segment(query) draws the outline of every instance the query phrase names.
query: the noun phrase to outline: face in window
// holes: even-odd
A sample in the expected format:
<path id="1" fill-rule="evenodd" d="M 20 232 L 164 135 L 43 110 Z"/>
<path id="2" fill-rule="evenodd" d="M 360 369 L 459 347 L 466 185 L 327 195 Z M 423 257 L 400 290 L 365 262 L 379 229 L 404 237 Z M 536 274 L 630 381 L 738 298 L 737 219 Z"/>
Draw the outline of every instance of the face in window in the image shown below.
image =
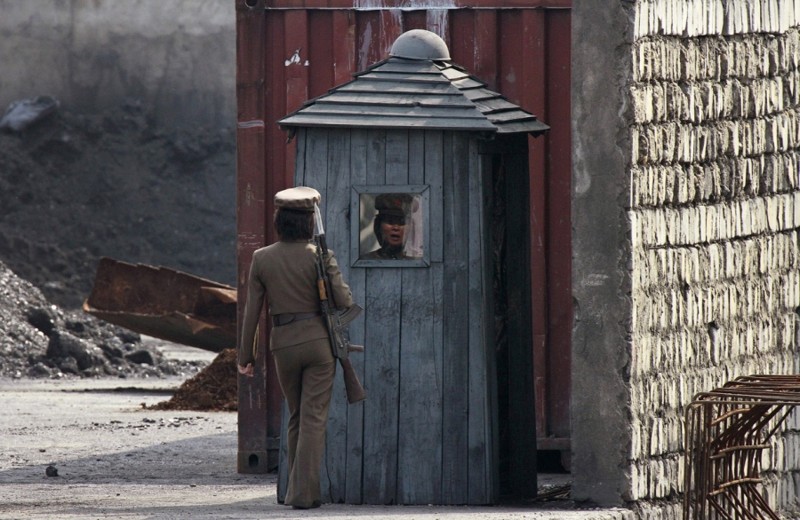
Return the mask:
<path id="1" fill-rule="evenodd" d="M 396 248 L 400 248 L 404 245 L 405 241 L 406 222 L 404 216 L 386 215 L 381 218 L 379 230 L 381 235 L 378 241 L 385 247 Z"/>
<path id="2" fill-rule="evenodd" d="M 352 251 L 357 257 L 353 264 L 374 267 L 382 266 L 376 260 L 387 260 L 386 267 L 407 266 L 394 260 L 401 260 L 427 261 L 424 255 L 425 244 L 424 238 L 425 221 L 423 217 L 423 205 L 426 200 L 424 191 L 391 192 L 387 193 L 361 192 L 353 190 L 355 196 L 350 203 L 358 203 L 358 225 L 353 227 L 352 236 L 355 246 Z M 419 262 L 408 262 L 408 266 L 429 265 Z M 370 261 L 359 264 L 361 260 Z"/>

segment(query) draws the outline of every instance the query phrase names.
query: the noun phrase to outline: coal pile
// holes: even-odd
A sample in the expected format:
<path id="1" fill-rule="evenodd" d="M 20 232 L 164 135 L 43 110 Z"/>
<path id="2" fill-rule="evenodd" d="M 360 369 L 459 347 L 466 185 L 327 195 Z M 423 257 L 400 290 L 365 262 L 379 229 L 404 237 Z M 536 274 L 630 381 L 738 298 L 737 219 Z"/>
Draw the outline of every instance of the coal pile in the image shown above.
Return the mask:
<path id="1" fill-rule="evenodd" d="M 143 344 L 140 334 L 106 323 L 78 310 L 65 310 L 49 302 L 38 288 L 17 276 L 4 263 L 0 262 L 0 377 L 17 378 L 110 377 L 137 377 L 194 376 L 204 367 L 205 363 L 167 359 L 155 346 Z"/>
<path id="2" fill-rule="evenodd" d="M 79 308 L 91 290 L 98 261 L 103 256 L 127 262 L 164 266 L 230 285 L 236 284 L 235 173 L 235 137 L 232 122 L 229 128 L 164 128 L 141 104 L 131 101 L 114 110 L 93 114 L 73 113 L 64 105 L 35 123 L 20 130 L 0 129 L 0 259 L 19 276 L 37 286 L 51 302 L 65 308 Z"/>

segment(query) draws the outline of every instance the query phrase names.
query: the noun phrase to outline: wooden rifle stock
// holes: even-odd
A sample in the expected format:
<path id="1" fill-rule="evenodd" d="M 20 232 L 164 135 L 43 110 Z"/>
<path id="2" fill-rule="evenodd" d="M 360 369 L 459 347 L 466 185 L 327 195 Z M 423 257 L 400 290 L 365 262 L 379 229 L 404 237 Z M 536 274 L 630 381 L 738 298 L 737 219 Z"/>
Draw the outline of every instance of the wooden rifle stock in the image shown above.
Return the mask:
<path id="1" fill-rule="evenodd" d="M 348 403 L 352 404 L 366 399 L 366 393 L 349 358 L 342 358 L 338 358 L 341 367 L 342 367 L 345 386 Z"/>

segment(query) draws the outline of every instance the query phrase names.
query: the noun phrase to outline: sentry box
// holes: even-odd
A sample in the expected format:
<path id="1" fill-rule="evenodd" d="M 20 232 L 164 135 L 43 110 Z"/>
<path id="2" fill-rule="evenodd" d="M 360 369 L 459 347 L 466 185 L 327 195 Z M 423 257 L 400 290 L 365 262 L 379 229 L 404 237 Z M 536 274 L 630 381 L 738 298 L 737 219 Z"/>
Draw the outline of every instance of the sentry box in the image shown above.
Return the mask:
<path id="1" fill-rule="evenodd" d="M 530 280 L 528 136 L 543 134 L 549 127 L 452 62 L 445 42 L 431 31 L 413 30 L 402 34 L 391 47 L 390 56 L 278 122 L 296 142 L 295 185 L 311 186 L 322 192 L 326 237 L 364 313 L 350 325 L 351 342 L 365 345 L 365 352 L 350 356 L 369 395 L 365 401 L 348 407 L 341 378 L 336 379 L 327 434 L 327 447 L 322 476 L 323 498 L 331 502 L 379 504 L 492 504 L 502 496 L 535 497 L 537 484 L 530 299 Z M 280 471 L 279 500 L 285 495 L 286 473 Z"/>

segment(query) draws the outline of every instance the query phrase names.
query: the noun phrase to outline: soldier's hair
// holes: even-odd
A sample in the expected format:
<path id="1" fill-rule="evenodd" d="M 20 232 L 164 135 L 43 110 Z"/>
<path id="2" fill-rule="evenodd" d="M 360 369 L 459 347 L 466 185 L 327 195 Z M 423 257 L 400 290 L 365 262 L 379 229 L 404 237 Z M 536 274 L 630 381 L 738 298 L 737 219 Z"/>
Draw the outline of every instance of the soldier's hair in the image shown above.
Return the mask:
<path id="1" fill-rule="evenodd" d="M 282 208 L 276 210 L 274 220 L 275 228 L 277 232 L 282 240 L 298 240 L 305 239 L 309 240 L 313 238 L 314 226 L 314 213 L 306 211 L 299 211 Z"/>

